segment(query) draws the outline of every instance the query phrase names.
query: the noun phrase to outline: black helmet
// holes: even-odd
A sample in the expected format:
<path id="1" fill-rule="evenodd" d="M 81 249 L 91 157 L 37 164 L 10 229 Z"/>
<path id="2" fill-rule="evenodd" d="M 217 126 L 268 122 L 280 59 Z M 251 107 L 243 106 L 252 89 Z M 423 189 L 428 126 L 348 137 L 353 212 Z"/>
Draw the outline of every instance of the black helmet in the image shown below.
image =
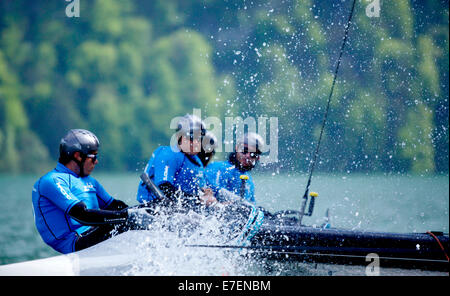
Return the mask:
<path id="1" fill-rule="evenodd" d="M 187 114 L 180 119 L 177 124 L 177 128 L 176 130 L 179 136 L 190 136 L 192 137 L 193 135 L 204 136 L 206 132 L 206 130 L 205 126 L 203 122 L 198 116 Z"/>
<path id="2" fill-rule="evenodd" d="M 87 130 L 81 129 L 72 129 L 61 139 L 60 144 L 60 156 L 72 156 L 76 152 L 80 152 L 85 155 L 90 153 L 90 152 L 98 150 L 100 145 L 98 138 L 91 132 Z"/>

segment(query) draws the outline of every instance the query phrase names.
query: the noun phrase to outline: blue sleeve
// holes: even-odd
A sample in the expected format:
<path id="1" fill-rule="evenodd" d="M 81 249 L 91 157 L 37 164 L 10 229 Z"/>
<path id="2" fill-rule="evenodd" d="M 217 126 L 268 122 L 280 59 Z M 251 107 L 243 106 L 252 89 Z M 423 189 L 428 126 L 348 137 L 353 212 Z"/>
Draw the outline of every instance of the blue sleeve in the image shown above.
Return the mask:
<path id="1" fill-rule="evenodd" d="M 175 153 L 169 148 L 162 151 L 155 158 L 153 162 L 154 172 L 153 181 L 157 187 L 163 183 L 168 182 L 174 186 L 174 181 L 175 175 L 181 164 L 179 163 L 178 158 L 180 153 Z"/>
<path id="2" fill-rule="evenodd" d="M 180 153 L 176 153 L 172 151 L 171 147 L 163 146 L 165 147 L 160 147 L 154 152 L 147 165 L 144 171 L 145 171 L 157 186 L 165 182 L 169 182 L 174 185 L 174 178 L 177 171 L 180 165 L 181 165 L 180 160 Z M 137 199 L 140 202 L 150 201 L 156 198 L 148 190 L 141 180 L 138 187 Z"/>
<path id="3" fill-rule="evenodd" d="M 255 203 L 255 198 L 254 194 L 255 188 L 252 178 L 250 177 L 248 181 L 249 183 L 249 192 L 248 190 L 246 198 L 249 202 L 254 203 Z"/>
<path id="4" fill-rule="evenodd" d="M 219 189 L 220 189 L 217 183 L 217 177 L 216 179 L 217 173 L 217 166 L 210 164 L 205 169 L 205 176 L 206 186 L 212 189 L 216 194 Z"/>
<path id="5" fill-rule="evenodd" d="M 96 189 L 96 193 L 99 206 L 100 209 L 104 209 L 105 208 L 112 202 L 114 198 L 106 192 L 106 191 L 103 187 L 96 179 L 92 178 L 91 178 Z"/>
<path id="6" fill-rule="evenodd" d="M 224 174 L 227 174 L 226 168 L 223 164 L 219 162 L 216 162 L 211 164 L 206 167 L 205 172 L 206 180 L 208 187 L 210 187 L 214 192 L 215 193 L 222 188 L 228 189 L 226 185 L 226 184 L 223 183 L 226 182 L 227 178 L 228 177 L 224 177 Z"/>
<path id="7" fill-rule="evenodd" d="M 80 201 L 76 196 L 72 194 L 69 185 L 69 180 L 60 176 L 50 176 L 43 179 L 40 184 L 39 188 L 40 194 L 44 196 L 65 213 L 69 212 L 73 205 L 74 205 Z"/>

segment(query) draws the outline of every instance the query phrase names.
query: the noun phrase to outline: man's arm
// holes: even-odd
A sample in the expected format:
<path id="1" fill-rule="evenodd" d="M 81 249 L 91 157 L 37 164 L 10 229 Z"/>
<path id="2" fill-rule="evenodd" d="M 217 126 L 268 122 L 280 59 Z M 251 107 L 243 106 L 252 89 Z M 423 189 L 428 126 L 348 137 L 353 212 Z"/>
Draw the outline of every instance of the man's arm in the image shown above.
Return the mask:
<path id="1" fill-rule="evenodd" d="M 104 209 L 109 210 L 123 210 L 129 207 L 128 206 L 128 205 L 122 201 L 121 200 L 113 199 L 113 201 Z"/>
<path id="2" fill-rule="evenodd" d="M 74 219 L 83 225 L 94 226 L 110 224 L 116 224 L 125 223 L 128 217 L 128 213 L 126 209 L 120 210 L 104 210 L 88 209 L 84 202 L 80 201 L 72 207 L 68 214 Z"/>

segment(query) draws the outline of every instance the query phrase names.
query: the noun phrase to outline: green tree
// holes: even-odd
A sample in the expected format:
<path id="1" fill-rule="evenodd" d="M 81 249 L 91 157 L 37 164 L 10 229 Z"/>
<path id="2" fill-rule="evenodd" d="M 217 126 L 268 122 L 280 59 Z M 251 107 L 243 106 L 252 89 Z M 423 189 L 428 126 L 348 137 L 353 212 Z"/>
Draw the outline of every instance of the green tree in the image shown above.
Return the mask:
<path id="1" fill-rule="evenodd" d="M 236 0 L 180 1 L 95 0 L 82 2 L 79 18 L 69 18 L 64 14 L 67 3 L 56 1 L 5 0 L 0 2 L 0 172 L 40 171 L 57 160 L 59 139 L 69 128 L 87 128 L 97 133 L 102 143 L 100 170 L 140 170 L 157 145 L 166 145 L 173 131 L 169 127 L 171 119 L 200 107 L 203 116 L 277 116 L 279 120 L 279 163 L 266 167 L 306 171 L 317 141 L 351 2 L 304 1 L 292 0 L 274 2 L 259 0 L 249 2 Z M 448 120 L 449 66 L 448 1 L 402 1 L 382 1 L 380 18 L 368 18 L 365 14 L 365 3 L 358 1 L 343 58 L 320 151 L 320 162 L 316 169 L 327 171 L 396 171 L 422 173 L 448 172 Z"/>

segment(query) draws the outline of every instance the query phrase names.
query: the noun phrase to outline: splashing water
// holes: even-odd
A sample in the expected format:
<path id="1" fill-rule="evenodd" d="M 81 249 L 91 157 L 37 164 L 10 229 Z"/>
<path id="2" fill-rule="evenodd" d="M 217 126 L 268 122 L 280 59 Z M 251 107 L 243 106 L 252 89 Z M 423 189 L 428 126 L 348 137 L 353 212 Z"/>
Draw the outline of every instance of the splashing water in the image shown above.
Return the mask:
<path id="1" fill-rule="evenodd" d="M 216 248 L 194 247 L 188 245 L 221 245 L 226 243 L 233 244 L 234 242 L 228 240 L 230 233 L 226 233 L 223 221 L 214 216 L 204 216 L 191 211 L 186 214 L 162 215 L 149 226 L 148 230 L 129 231 L 116 236 L 100 244 L 85 250 L 78 252 L 79 275 L 167 275 L 172 276 L 201 275 L 205 276 L 242 275 L 248 274 L 247 269 L 254 265 L 254 258 L 248 257 L 245 250 L 240 251 Z"/>

